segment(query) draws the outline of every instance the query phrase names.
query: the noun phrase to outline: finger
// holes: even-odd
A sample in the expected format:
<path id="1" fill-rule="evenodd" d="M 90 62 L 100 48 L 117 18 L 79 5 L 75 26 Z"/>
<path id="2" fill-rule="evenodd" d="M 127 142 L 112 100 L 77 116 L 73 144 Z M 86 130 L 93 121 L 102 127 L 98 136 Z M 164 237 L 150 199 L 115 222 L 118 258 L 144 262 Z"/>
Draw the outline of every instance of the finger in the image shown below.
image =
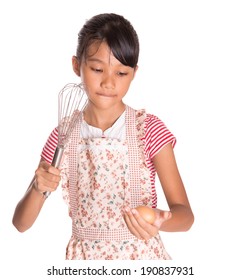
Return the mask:
<path id="1" fill-rule="evenodd" d="M 57 187 L 53 186 L 49 184 L 45 184 L 44 182 L 40 181 L 39 182 L 36 178 L 35 183 L 35 188 L 39 191 L 43 193 L 46 192 L 51 192 L 55 191 Z"/>
<path id="2" fill-rule="evenodd" d="M 155 221 L 153 225 L 154 225 L 159 228 L 161 227 L 162 223 L 168 220 L 172 217 L 172 213 L 169 211 L 165 211 L 159 210 L 158 218 Z"/>
<path id="3" fill-rule="evenodd" d="M 50 165 L 51 166 L 49 166 L 47 171 L 52 174 L 57 175 L 59 176 L 60 174 L 60 170 L 55 167 L 54 167 Z"/>
<path id="4" fill-rule="evenodd" d="M 142 238 L 138 232 L 137 232 L 132 224 L 131 220 L 129 218 L 128 212 L 127 210 L 124 214 L 124 219 L 130 232 L 139 239 L 143 239 Z"/>
<path id="5" fill-rule="evenodd" d="M 144 240 L 148 240 L 152 237 L 156 236 L 156 235 L 158 232 L 158 228 L 155 226 L 145 221 L 141 216 L 136 209 L 132 209 L 132 211 L 131 211 L 135 221 L 136 221 L 136 224 L 133 220 L 133 223 L 135 227 Z"/>
<path id="6" fill-rule="evenodd" d="M 135 233 L 135 235 L 140 236 L 140 240 L 141 239 L 147 240 L 151 238 L 151 237 L 146 230 L 146 228 L 148 225 L 148 223 L 143 220 L 143 219 L 135 209 L 131 209 L 133 210 L 129 210 L 127 213 L 130 223 L 131 221 L 132 228 L 131 228 Z"/>
<path id="7" fill-rule="evenodd" d="M 36 170 L 35 175 L 35 179 L 38 189 L 43 192 L 47 191 L 51 191 L 51 192 L 57 189 L 58 186 L 61 179 L 62 178 L 58 175 L 53 174 L 48 172 L 48 166 L 46 165 L 42 165 Z"/>
<path id="8" fill-rule="evenodd" d="M 35 173 L 37 177 L 38 176 L 42 176 L 47 180 L 53 182 L 59 183 L 61 179 L 60 174 L 60 170 L 59 170 L 56 168 L 43 161 L 42 161 L 39 166 Z"/>
<path id="9" fill-rule="evenodd" d="M 41 161 L 40 165 L 38 166 L 41 168 L 51 174 L 58 175 L 60 175 L 60 170 L 44 161 Z"/>
<path id="10" fill-rule="evenodd" d="M 33 183 L 33 188 L 37 190 L 39 193 L 43 194 L 45 192 L 52 192 L 56 189 L 53 189 L 41 184 L 38 185 L 37 181 L 35 179 L 34 185 Z"/>
<path id="11" fill-rule="evenodd" d="M 172 214 L 170 211 L 161 211 L 160 213 L 160 217 L 163 221 L 167 220 L 171 218 Z"/>
<path id="12" fill-rule="evenodd" d="M 36 176 L 36 181 L 39 189 L 41 189 L 43 191 L 47 191 L 51 190 L 52 191 L 56 190 L 59 184 L 59 182 L 57 181 L 51 181 L 45 178 L 40 176 Z"/>
<path id="13" fill-rule="evenodd" d="M 38 170 L 35 173 L 35 177 L 38 182 L 38 183 L 42 183 L 47 185 L 48 186 L 52 188 L 55 188 L 56 185 L 57 187 L 61 179 L 62 178 L 58 175 L 51 174 L 46 171 Z"/>

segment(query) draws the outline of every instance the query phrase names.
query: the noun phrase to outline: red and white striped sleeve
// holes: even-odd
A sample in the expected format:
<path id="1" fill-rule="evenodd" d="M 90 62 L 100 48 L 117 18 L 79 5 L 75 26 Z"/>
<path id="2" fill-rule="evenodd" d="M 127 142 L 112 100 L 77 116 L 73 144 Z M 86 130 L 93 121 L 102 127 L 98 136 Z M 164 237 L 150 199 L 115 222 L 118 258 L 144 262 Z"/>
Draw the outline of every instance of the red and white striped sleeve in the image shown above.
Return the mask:
<path id="1" fill-rule="evenodd" d="M 41 155 L 41 159 L 42 158 L 47 162 L 48 162 L 50 165 L 52 161 L 54 156 L 55 151 L 57 146 L 58 140 L 58 131 L 56 127 L 51 133 L 44 147 L 43 148 Z"/>
<path id="2" fill-rule="evenodd" d="M 147 155 L 151 160 L 166 144 L 171 143 L 173 147 L 174 147 L 176 143 L 176 139 L 174 135 L 170 132 L 166 126 L 163 121 L 162 121 L 157 117 L 153 115 L 149 114 L 148 113 L 145 122 L 145 150 L 147 154 Z"/>

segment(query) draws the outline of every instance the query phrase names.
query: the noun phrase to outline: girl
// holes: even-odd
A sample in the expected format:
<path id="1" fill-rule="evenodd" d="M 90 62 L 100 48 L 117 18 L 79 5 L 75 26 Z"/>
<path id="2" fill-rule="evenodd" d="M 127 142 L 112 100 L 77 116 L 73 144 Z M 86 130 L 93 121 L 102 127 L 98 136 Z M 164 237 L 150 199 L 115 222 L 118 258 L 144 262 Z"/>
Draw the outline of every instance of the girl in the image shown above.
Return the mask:
<path id="1" fill-rule="evenodd" d="M 193 214 L 176 163 L 173 150 L 176 141 L 174 136 L 156 116 L 147 113 L 143 110 L 134 110 L 123 103 L 123 99 L 138 69 L 139 43 L 137 34 L 129 21 L 119 15 L 113 14 L 100 14 L 88 20 L 79 33 L 77 53 L 72 59 L 73 70 L 82 79 L 88 98 L 88 102 L 65 150 L 61 167 L 61 171 L 50 165 L 56 147 L 58 134 L 57 129 L 52 132 L 43 150 L 40 163 L 35 173 L 35 177 L 23 198 L 17 205 L 12 222 L 21 233 L 31 227 L 38 215 L 46 199 L 45 192 L 54 192 L 62 179 L 63 196 L 69 207 L 69 213 L 72 220 L 72 235 L 67 248 L 66 259 L 170 259 L 160 238 L 159 231 L 187 231 L 193 223 Z M 161 183 L 170 211 L 166 211 L 156 208 L 157 204 L 155 185 L 155 176 L 156 172 Z M 153 224 L 147 223 L 136 209 L 137 205 L 145 205 L 154 209 L 155 213 L 155 220 Z"/>

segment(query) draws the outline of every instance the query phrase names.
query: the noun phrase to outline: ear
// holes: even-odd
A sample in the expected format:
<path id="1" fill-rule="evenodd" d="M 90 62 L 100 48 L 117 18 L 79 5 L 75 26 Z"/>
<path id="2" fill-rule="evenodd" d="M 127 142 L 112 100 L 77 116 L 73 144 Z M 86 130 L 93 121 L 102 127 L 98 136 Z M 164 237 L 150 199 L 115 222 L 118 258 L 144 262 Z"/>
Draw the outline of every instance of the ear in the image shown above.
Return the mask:
<path id="1" fill-rule="evenodd" d="M 75 56 L 73 56 L 72 59 L 72 63 L 73 71 L 74 71 L 76 75 L 80 77 L 80 64 L 78 58 Z"/>

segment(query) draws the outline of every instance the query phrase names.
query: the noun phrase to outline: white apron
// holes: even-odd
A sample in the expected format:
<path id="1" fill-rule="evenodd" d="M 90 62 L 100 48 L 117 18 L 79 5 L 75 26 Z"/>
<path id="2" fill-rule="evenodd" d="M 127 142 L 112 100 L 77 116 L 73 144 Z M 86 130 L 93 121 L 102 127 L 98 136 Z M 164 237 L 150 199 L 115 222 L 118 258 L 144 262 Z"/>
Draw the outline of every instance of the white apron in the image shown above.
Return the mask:
<path id="1" fill-rule="evenodd" d="M 67 246 L 66 259 L 108 260 L 113 259 L 127 260 L 132 259 L 171 259 L 165 250 L 159 235 L 147 241 L 140 240 L 130 233 L 124 221 L 122 211 L 124 207 L 128 206 L 133 208 L 139 205 L 147 205 L 151 207 L 152 199 L 152 192 L 150 178 L 150 173 L 146 165 L 144 153 L 144 144 L 142 140 L 144 133 L 144 124 L 145 114 L 144 110 L 136 111 L 127 106 L 126 109 L 126 140 L 123 141 L 115 139 L 103 138 L 81 139 L 80 134 L 81 120 L 73 133 L 69 147 L 69 178 L 70 184 L 69 189 L 70 209 L 72 221 L 72 236 Z"/>

